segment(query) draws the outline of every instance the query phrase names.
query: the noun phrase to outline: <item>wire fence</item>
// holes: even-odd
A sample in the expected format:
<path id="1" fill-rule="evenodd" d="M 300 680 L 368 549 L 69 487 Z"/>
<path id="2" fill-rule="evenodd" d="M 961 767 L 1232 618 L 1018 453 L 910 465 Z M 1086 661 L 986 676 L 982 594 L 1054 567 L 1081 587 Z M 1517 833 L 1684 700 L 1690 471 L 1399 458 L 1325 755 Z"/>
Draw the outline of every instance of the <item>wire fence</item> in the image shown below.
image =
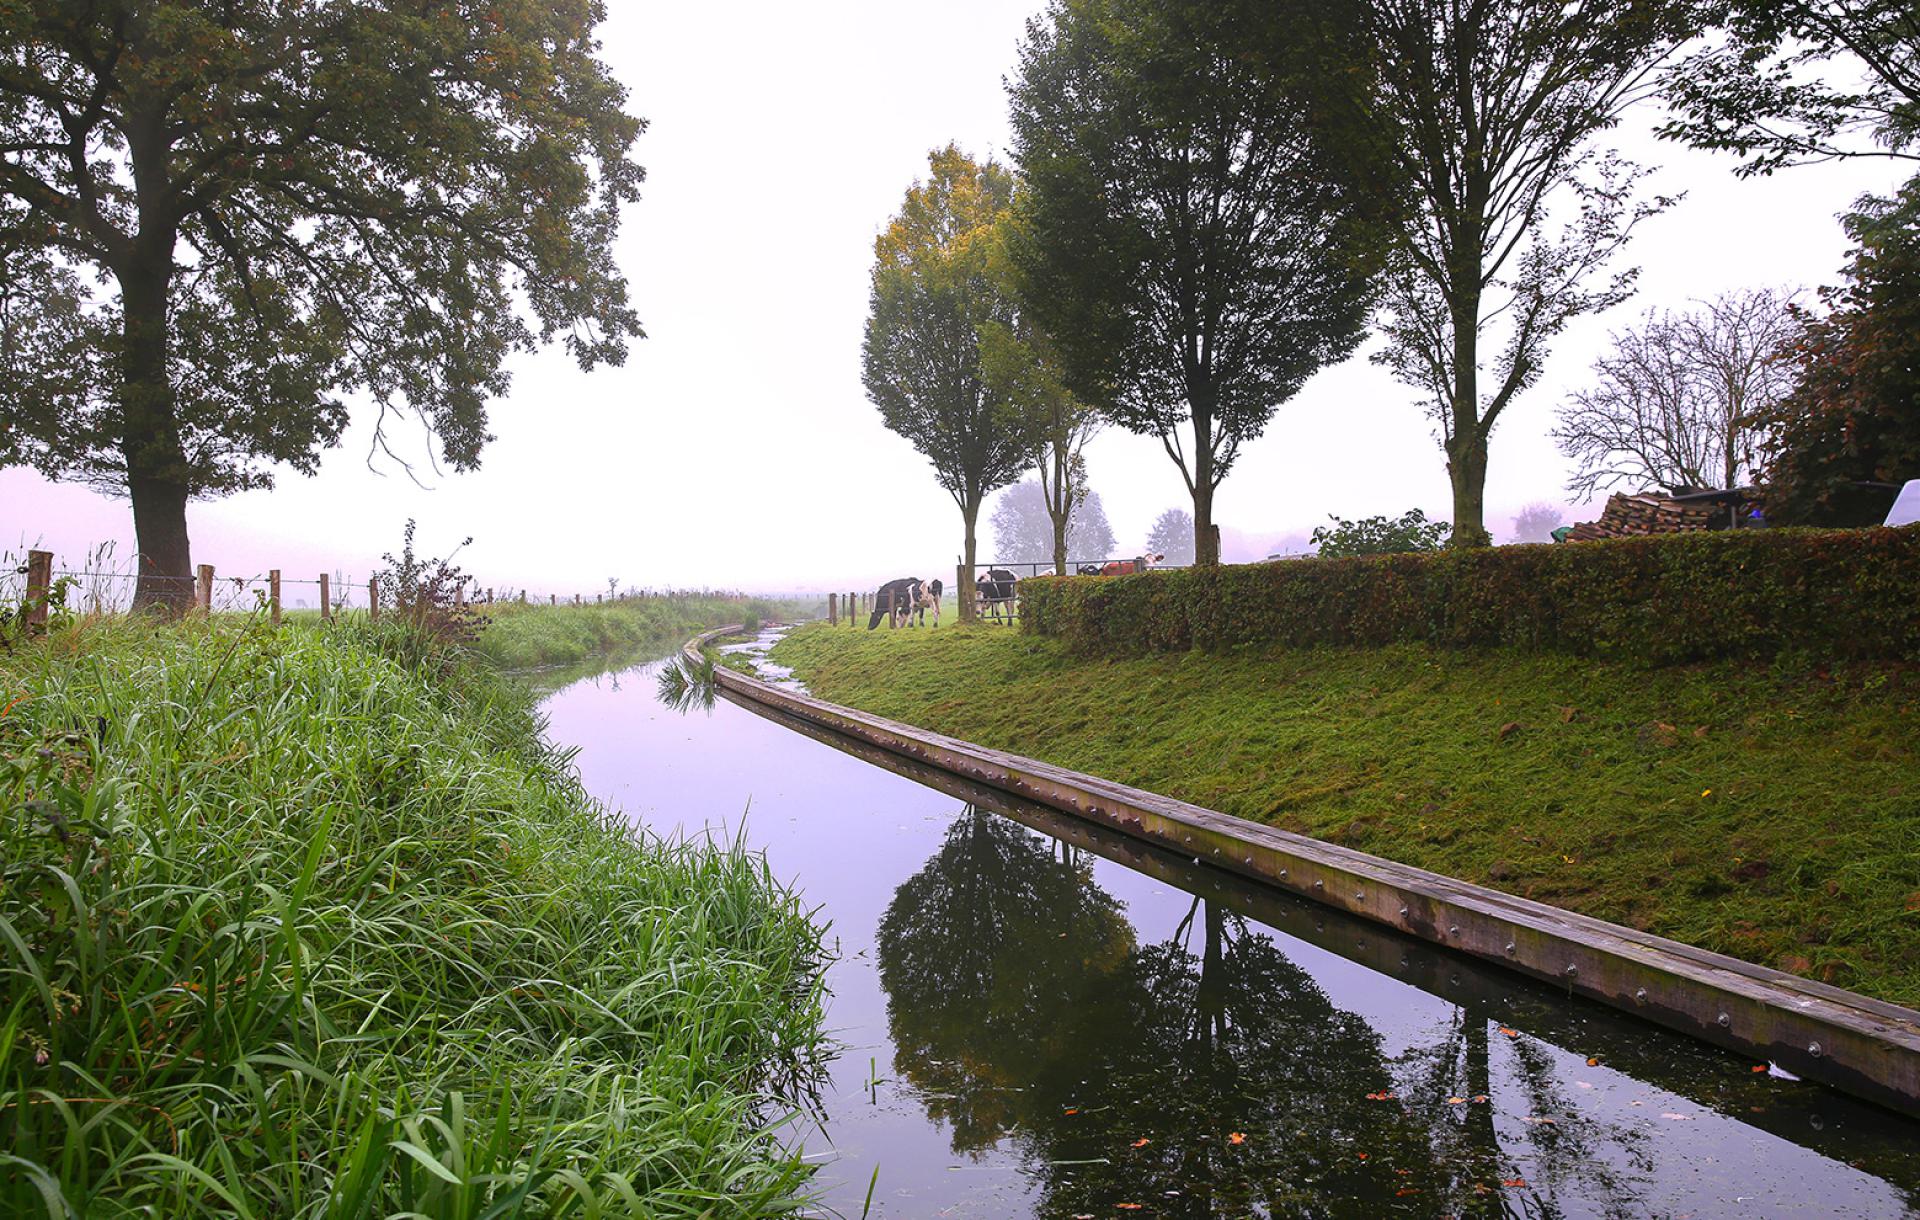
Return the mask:
<path id="1" fill-rule="evenodd" d="M 277 569 L 240 575 L 220 574 L 213 565 L 200 565 L 191 578 L 139 572 L 137 562 L 118 560 L 111 544 L 103 544 L 64 564 L 53 553 L 35 548 L 0 551 L 0 606 L 19 606 L 29 627 L 44 623 L 52 606 L 83 614 L 103 615 L 130 612 L 144 583 L 146 599 L 190 605 L 197 614 L 266 611 L 277 623 L 284 612 L 311 612 L 325 617 L 362 611 L 375 618 L 395 604 L 394 578 L 377 571 L 361 575 L 342 569 L 306 576 L 290 576 Z M 569 606 L 697 597 L 715 600 L 747 601 L 749 595 L 739 590 L 621 586 L 615 580 L 592 592 L 481 584 L 476 578 L 462 578 L 452 592 L 457 604 L 484 606 L 503 604 Z"/>

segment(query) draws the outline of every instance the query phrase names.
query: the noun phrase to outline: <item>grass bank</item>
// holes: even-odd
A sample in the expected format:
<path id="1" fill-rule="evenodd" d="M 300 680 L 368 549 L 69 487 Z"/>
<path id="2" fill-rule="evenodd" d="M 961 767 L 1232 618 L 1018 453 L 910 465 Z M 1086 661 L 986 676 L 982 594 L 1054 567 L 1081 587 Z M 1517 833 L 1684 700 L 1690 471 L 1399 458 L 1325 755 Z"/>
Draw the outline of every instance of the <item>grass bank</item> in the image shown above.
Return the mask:
<path id="1" fill-rule="evenodd" d="M 1905 1003 L 1920 1007 L 1920 669 L 1892 664 L 1809 671 L 1746 661 L 1654 668 L 1513 650 L 1442 650 L 1413 644 L 1369 649 L 1254 647 L 1222 654 L 1185 653 L 1107 660 L 1073 658 L 1058 642 L 991 627 L 872 633 L 808 626 L 774 650 L 819 696 L 913 723 Z"/>
<path id="2" fill-rule="evenodd" d="M 768 1127 L 784 1110 L 775 1086 L 810 1055 L 819 1039 L 818 931 L 755 855 L 641 838 L 585 794 L 561 755 L 544 743 L 528 694 L 477 666 L 444 666 L 401 631 L 358 623 L 274 632 L 239 617 L 202 624 L 91 623 L 0 654 L 0 1179 L 0 1214 L 219 1216 L 752 1216 L 793 1212 L 808 1174 Z"/>
<path id="3" fill-rule="evenodd" d="M 697 632 L 749 619 L 760 621 L 806 613 L 807 607 L 764 600 L 688 595 L 675 595 L 595 604 L 550 606 L 503 603 L 480 608 L 488 620 L 476 643 L 477 652 L 498 667 L 512 670 L 575 665 L 606 656 L 656 654 L 671 648 Z"/>

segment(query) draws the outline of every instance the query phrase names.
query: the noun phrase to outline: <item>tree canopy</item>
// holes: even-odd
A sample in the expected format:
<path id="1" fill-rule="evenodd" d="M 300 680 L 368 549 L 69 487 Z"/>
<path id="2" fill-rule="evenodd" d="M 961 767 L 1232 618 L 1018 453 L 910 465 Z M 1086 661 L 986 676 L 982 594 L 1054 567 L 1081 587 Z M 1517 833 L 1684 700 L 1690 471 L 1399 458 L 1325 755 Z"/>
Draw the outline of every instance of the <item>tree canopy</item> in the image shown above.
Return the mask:
<path id="1" fill-rule="evenodd" d="M 1660 128 L 1662 136 L 1742 157 L 1741 175 L 1768 174 L 1781 167 L 1858 156 L 1916 157 L 1913 146 L 1920 133 L 1920 8 L 1910 0 L 1719 0 L 1707 12 L 1723 36 L 1681 59 L 1667 74 L 1664 86 L 1672 117 Z"/>
<path id="2" fill-rule="evenodd" d="M 1174 565 L 1191 565 L 1195 559 L 1193 520 L 1186 510 L 1176 507 L 1167 509 L 1157 517 L 1149 533 L 1146 544 L 1148 552 L 1163 555 L 1167 563 Z"/>
<path id="3" fill-rule="evenodd" d="M 1632 104 L 1652 94 L 1659 65 L 1689 28 L 1689 6 L 1680 0 L 1580 0 L 1558 5 L 1515 0 L 1370 0 L 1360 17 L 1378 80 L 1356 126 L 1356 140 L 1382 151 L 1411 205 L 1411 218 L 1388 228 L 1395 246 L 1386 281 L 1385 348 L 1375 357 L 1421 394 L 1440 431 L 1453 491 L 1454 545 L 1485 546 L 1484 491 L 1491 433 L 1510 403 L 1539 378 L 1549 342 L 1575 317 L 1607 308 L 1626 297 L 1635 274 L 1606 270 L 1638 222 L 1671 201 L 1638 194 L 1638 168 L 1590 145 Z M 1500 345 L 1494 361 L 1482 349 L 1491 332 Z M 1565 223 L 1547 224 L 1556 204 Z"/>
<path id="4" fill-rule="evenodd" d="M 1770 520 L 1788 524 L 1865 525 L 1882 522 L 1897 484 L 1920 476 L 1920 179 L 1914 179 L 1890 200 L 1868 200 L 1844 222 L 1856 244 L 1840 286 L 1822 289 L 1823 315 L 1807 314 L 1792 356 L 1794 387 L 1764 419 L 1771 430 L 1763 451 L 1765 510 Z"/>
<path id="5" fill-rule="evenodd" d="M 1122 427 L 1160 439 L 1192 495 L 1198 558 L 1214 563 L 1212 496 L 1240 453 L 1313 372 L 1355 350 L 1369 301 L 1370 269 L 1355 212 L 1360 203 L 1337 168 L 1347 163 L 1320 139 L 1311 97 L 1329 68 L 1309 40 L 1282 37 L 1295 7 L 1196 0 L 1058 0 L 1029 23 L 1011 96 L 1016 155 L 1026 183 L 1016 255 L 1021 295 L 1057 346 L 1067 387 Z"/>
<path id="6" fill-rule="evenodd" d="M 438 438 L 441 459 L 455 470 L 473 469 L 487 440 L 487 403 L 507 389 L 506 356 L 559 338 L 583 367 L 622 359 L 626 341 L 642 334 L 611 252 L 621 204 L 636 198 L 643 171 L 627 155 L 643 124 L 623 111 L 625 92 L 596 57 L 599 0 L 506 0 L 480 8 L 356 0 L 321 5 L 201 0 L 25 0 L 0 7 L 0 248 L 7 289 L 0 311 L 8 376 L 0 389 L 0 459 L 128 494 L 141 558 L 139 604 L 188 598 L 187 500 L 270 484 L 277 464 L 308 473 L 348 423 L 347 396 L 363 393 L 377 402 L 376 445 L 392 412 L 413 412 Z"/>
<path id="7" fill-rule="evenodd" d="M 876 240 L 869 313 L 863 346 L 863 381 L 886 426 L 909 441 L 932 464 L 937 480 L 961 510 L 964 526 L 964 559 L 960 595 L 963 614 L 971 612 L 978 513 L 987 494 L 1016 480 L 1030 460 L 1029 433 L 1018 403 L 988 381 L 981 358 L 981 330 L 994 324 L 1011 325 L 1016 319 L 1014 305 L 993 268 L 996 223 L 1012 205 L 1015 181 L 1011 171 L 992 161 L 976 162 L 952 144 L 929 154 L 929 177 L 908 189 L 901 209 Z"/>

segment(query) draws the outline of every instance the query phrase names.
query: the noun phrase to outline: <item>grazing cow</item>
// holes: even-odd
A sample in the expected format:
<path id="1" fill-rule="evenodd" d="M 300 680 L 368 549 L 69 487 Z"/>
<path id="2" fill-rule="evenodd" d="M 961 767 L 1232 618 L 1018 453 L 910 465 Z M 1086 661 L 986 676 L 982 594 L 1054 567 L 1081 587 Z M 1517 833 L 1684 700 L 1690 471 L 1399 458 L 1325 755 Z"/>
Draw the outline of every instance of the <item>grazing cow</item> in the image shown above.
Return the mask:
<path id="1" fill-rule="evenodd" d="M 899 626 L 909 616 L 910 609 L 921 595 L 922 582 L 917 578 L 898 578 L 883 585 L 875 592 L 869 630 L 876 629 L 883 618 L 888 619 L 890 628 Z"/>
<path id="2" fill-rule="evenodd" d="M 937 629 L 940 610 L 940 601 L 944 588 L 943 581 L 936 579 L 920 584 L 918 596 L 910 605 L 909 615 L 917 615 L 919 625 L 925 625 L 927 611 L 931 610 L 933 614 L 933 626 Z"/>
<path id="3" fill-rule="evenodd" d="M 1004 621 L 1012 621 L 1015 605 L 1017 577 L 1013 572 L 998 568 L 990 568 L 983 579 L 976 579 L 977 595 L 983 618 L 990 614 L 997 621 L 1002 621 L 1002 611 L 1006 612 Z"/>

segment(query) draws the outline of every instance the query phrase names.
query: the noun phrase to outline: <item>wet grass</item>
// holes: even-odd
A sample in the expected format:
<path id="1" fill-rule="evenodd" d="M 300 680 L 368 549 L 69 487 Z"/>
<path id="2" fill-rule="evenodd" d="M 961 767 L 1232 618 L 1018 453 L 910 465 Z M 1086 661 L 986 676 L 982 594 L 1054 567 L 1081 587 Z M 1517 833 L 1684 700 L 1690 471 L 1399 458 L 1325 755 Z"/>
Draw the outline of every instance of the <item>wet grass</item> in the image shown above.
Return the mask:
<path id="1" fill-rule="evenodd" d="M 697 632 L 729 624 L 800 615 L 811 608 L 790 604 L 699 595 L 676 595 L 667 597 L 623 600 L 604 604 L 546 606 L 503 603 L 481 608 L 489 619 L 475 646 L 479 654 L 500 668 L 512 670 L 575 665 L 608 656 L 656 657 Z"/>
<path id="2" fill-rule="evenodd" d="M 756 1216 L 797 1211 L 808 1174 L 776 1129 L 820 1039 L 819 930 L 755 854 L 639 836 L 584 793 L 562 755 L 543 743 L 528 693 L 476 666 L 449 663 L 365 622 L 273 632 L 238 616 L 203 624 L 94 623 L 0 653 L 0 1215 L 15 1216 Z"/>
<path id="3" fill-rule="evenodd" d="M 1920 670 L 1893 666 L 1824 669 L 1802 664 L 1729 663 L 1657 669 L 1514 651 L 1248 649 L 1222 655 L 1193 653 L 1108 661 L 1075 659 L 1053 642 L 994 627 L 868 633 L 806 626 L 773 650 L 819 696 L 1742 957 L 1920 1007 Z"/>

